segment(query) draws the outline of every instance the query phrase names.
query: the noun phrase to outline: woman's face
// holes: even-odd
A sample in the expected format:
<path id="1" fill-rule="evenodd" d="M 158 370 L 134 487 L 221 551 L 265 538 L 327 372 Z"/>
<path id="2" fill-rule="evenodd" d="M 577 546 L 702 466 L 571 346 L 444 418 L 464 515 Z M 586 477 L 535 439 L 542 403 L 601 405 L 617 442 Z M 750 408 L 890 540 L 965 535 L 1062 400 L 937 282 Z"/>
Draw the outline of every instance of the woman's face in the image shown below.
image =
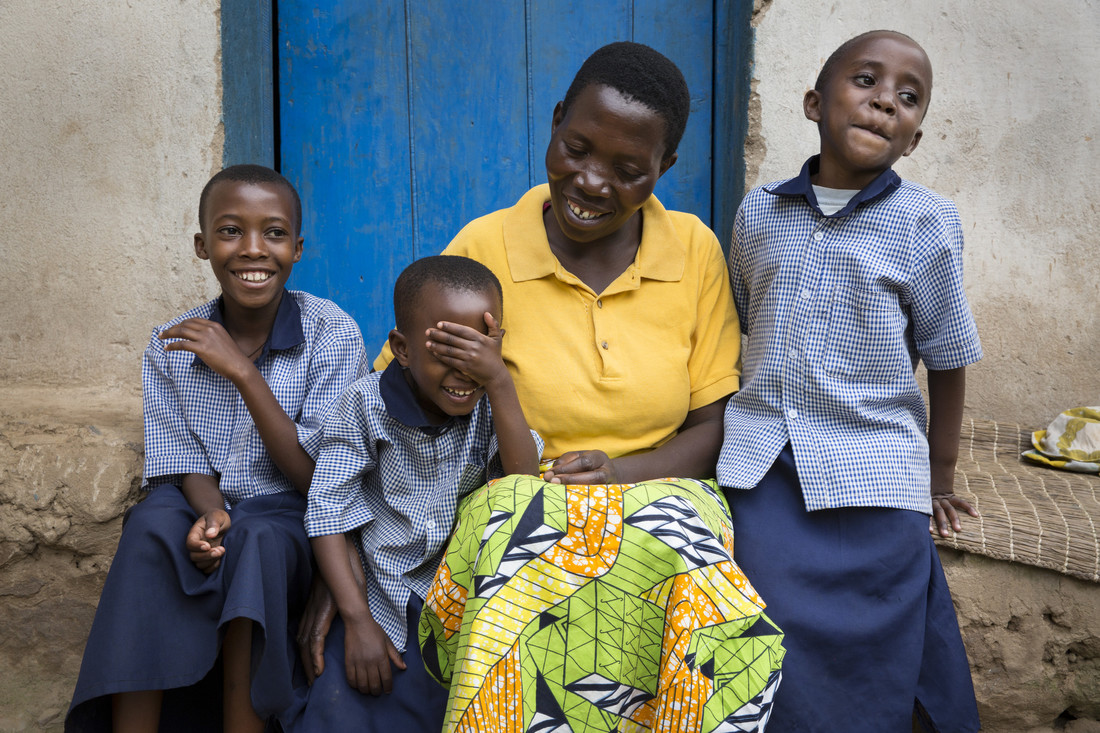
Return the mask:
<path id="1" fill-rule="evenodd" d="M 564 235 L 575 242 L 595 242 L 616 233 L 632 218 L 651 195 L 658 180 L 675 161 L 675 154 L 665 159 L 665 121 L 656 111 L 604 85 L 589 85 L 578 94 L 567 113 L 563 113 L 561 102 L 555 108 L 551 139 L 545 156 L 553 213 Z"/>

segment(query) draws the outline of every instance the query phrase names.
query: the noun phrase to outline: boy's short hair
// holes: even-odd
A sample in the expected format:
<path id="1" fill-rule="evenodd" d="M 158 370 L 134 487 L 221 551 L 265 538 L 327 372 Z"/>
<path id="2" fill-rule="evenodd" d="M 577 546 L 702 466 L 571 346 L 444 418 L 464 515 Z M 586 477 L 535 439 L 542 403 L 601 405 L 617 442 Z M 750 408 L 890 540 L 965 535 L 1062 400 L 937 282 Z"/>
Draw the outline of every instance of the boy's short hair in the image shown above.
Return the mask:
<path id="1" fill-rule="evenodd" d="M 851 48 L 871 36 L 886 34 L 893 35 L 907 40 L 923 50 L 919 43 L 906 34 L 897 31 L 885 29 L 878 29 L 865 32 L 849 39 L 832 52 L 823 65 L 815 81 L 814 89 L 819 92 L 823 91 L 835 71 L 835 67 Z"/>
<path id="2" fill-rule="evenodd" d="M 420 300 L 419 296 L 426 286 L 433 285 L 455 292 L 481 293 L 495 291 L 503 304 L 503 290 L 498 278 L 483 264 L 467 257 L 448 255 L 436 255 L 419 259 L 410 264 L 399 276 L 395 284 L 393 300 L 396 326 L 399 331 L 406 330 L 415 308 Z"/>
<path id="3" fill-rule="evenodd" d="M 562 114 L 567 113 L 576 97 L 591 84 L 607 86 L 657 112 L 665 122 L 665 148 L 663 160 L 674 154 L 682 137 L 690 111 L 690 94 L 685 79 L 676 64 L 659 52 L 646 45 L 632 42 L 615 42 L 596 50 L 582 65 L 573 80 L 562 103 Z"/>
<path id="4" fill-rule="evenodd" d="M 200 195 L 198 215 L 200 228 L 205 227 L 205 213 L 209 193 L 215 184 L 221 181 L 231 181 L 249 184 L 273 184 L 285 188 L 291 195 L 294 205 L 294 236 L 300 235 L 302 219 L 302 207 L 299 195 L 292 183 L 279 173 L 267 167 L 253 164 L 240 164 L 227 167 L 215 174 L 205 185 Z"/>

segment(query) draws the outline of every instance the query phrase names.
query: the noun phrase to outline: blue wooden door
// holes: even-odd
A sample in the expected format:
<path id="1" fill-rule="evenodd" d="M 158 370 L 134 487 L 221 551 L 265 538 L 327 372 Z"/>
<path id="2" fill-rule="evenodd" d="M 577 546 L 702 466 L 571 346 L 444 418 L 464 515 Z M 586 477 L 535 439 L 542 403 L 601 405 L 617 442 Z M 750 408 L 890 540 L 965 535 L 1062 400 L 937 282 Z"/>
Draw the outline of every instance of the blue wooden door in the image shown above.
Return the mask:
<path id="1" fill-rule="evenodd" d="M 292 285 L 333 299 L 358 320 L 371 351 L 392 327 L 392 285 L 402 268 L 415 258 L 439 252 L 468 220 L 513 203 L 528 187 L 545 181 L 544 159 L 553 110 L 583 60 L 598 47 L 614 40 L 633 40 L 651 45 L 675 60 L 685 74 L 692 94 L 691 115 L 675 167 L 658 183 L 657 194 L 668 207 L 694 212 L 707 222 L 714 222 L 714 202 L 729 173 L 716 168 L 714 150 L 727 157 L 731 132 L 719 127 L 738 101 L 719 91 L 722 107 L 716 110 L 715 70 L 730 53 L 728 26 L 739 22 L 725 3 L 708 0 L 585 2 L 537 0 L 472 3 L 449 0 L 280 0 L 277 5 L 277 166 L 299 187 L 304 207 L 305 252 L 293 275 Z"/>

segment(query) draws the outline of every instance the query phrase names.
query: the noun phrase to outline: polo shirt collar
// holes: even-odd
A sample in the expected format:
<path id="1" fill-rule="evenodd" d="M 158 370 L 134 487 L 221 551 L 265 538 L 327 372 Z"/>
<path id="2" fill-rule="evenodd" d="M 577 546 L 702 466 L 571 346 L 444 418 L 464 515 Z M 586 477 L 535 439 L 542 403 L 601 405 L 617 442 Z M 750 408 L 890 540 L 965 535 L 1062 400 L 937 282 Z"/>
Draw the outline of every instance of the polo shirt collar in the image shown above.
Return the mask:
<path id="1" fill-rule="evenodd" d="M 394 358 L 384 370 L 379 381 L 379 391 L 388 414 L 399 422 L 408 427 L 418 429 L 427 435 L 437 435 L 448 431 L 459 417 L 453 415 L 444 423 L 440 425 L 431 424 L 419 403 L 413 390 L 404 377 L 401 365 Z M 460 416 L 466 419 L 470 416 Z"/>
<path id="2" fill-rule="evenodd" d="M 265 343 L 258 360 L 262 360 L 270 350 L 284 350 L 293 348 L 305 342 L 300 306 L 295 298 L 284 288 L 269 337 Z M 219 296 L 210 311 L 208 319 L 224 327 L 224 296 Z M 192 363 L 196 364 L 203 363 L 200 357 L 196 355 Z"/>
<path id="3" fill-rule="evenodd" d="M 543 210 L 550 197 L 548 184 L 543 184 L 528 191 L 507 214 L 503 223 L 503 235 L 512 281 L 519 282 L 555 275 L 560 264 L 550 249 L 543 221 Z M 650 196 L 641 209 L 643 219 L 642 240 L 633 266 L 641 278 L 664 281 L 679 281 L 683 276 L 686 260 L 686 246 L 679 237 L 664 207 L 655 196 Z M 527 242 L 530 246 L 508 246 L 507 242 Z"/>
<path id="4" fill-rule="evenodd" d="M 765 186 L 764 190 L 776 196 L 792 198 L 802 197 L 816 210 L 824 216 L 826 216 L 820 209 L 810 178 L 819 171 L 820 155 L 815 155 L 808 159 L 803 166 L 798 176 L 772 187 Z M 827 218 L 841 218 L 847 216 L 862 204 L 870 204 L 891 194 L 900 186 L 901 178 L 891 169 L 887 169 L 854 196 L 843 209 L 832 215 L 827 215 Z"/>

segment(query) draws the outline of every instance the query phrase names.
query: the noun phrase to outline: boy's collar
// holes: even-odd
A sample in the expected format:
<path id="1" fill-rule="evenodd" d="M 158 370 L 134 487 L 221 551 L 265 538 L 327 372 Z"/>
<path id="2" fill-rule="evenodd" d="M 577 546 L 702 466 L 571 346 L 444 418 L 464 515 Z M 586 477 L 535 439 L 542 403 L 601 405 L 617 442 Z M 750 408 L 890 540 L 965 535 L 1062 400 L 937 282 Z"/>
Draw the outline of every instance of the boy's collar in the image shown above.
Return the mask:
<path id="1" fill-rule="evenodd" d="M 820 209 L 810 178 L 817 173 L 821 156 L 815 155 L 808 159 L 802 168 L 798 176 L 773 187 L 763 187 L 766 192 L 783 197 L 802 197 L 819 213 L 826 216 Z M 891 169 L 887 169 L 854 196 L 843 209 L 826 218 L 841 218 L 851 214 L 860 204 L 868 204 L 891 195 L 900 185 L 902 179 Z"/>
<path id="2" fill-rule="evenodd" d="M 379 391 L 388 414 L 399 422 L 408 427 L 418 429 L 429 435 L 442 434 L 451 428 L 457 418 L 453 416 L 441 425 L 432 425 L 420 405 L 412 388 L 405 379 L 401 365 L 394 358 L 380 376 Z"/>
<path id="3" fill-rule="evenodd" d="M 301 321 L 301 310 L 296 299 L 290 295 L 289 291 L 284 289 L 269 336 L 260 355 L 257 359 L 262 359 L 269 350 L 286 350 L 304 343 L 305 339 Z M 224 327 L 224 296 L 219 296 L 215 302 L 208 317 L 212 321 Z M 196 355 L 192 365 L 203 363 L 200 357 Z"/>

